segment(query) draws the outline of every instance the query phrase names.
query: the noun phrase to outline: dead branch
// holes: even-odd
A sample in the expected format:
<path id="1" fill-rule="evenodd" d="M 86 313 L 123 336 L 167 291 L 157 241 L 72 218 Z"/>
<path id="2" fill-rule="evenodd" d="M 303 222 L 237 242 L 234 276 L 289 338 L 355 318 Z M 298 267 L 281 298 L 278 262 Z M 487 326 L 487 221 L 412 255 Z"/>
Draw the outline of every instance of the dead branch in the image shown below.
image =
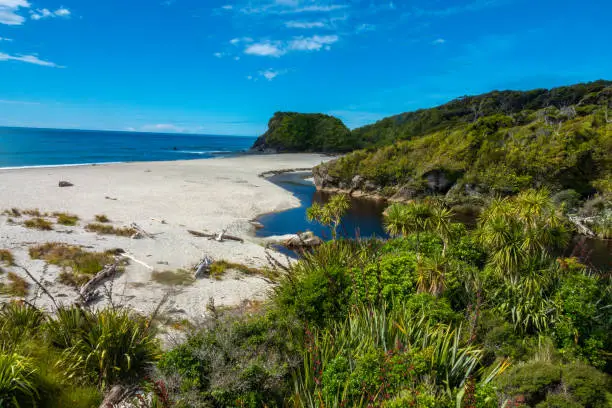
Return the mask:
<path id="1" fill-rule="evenodd" d="M 580 233 L 591 237 L 596 237 L 596 234 L 588 228 L 585 224 L 585 222 L 589 222 L 592 218 L 581 218 L 577 216 L 572 216 L 571 214 L 568 218 L 577 228 Z"/>
<path id="2" fill-rule="evenodd" d="M 138 235 L 151 239 L 155 239 L 154 235 L 147 232 L 141 227 L 137 224 L 132 222 L 130 226 L 137 231 L 137 234 L 133 234 L 135 235 L 133 237 Z"/>
<path id="3" fill-rule="evenodd" d="M 28 269 L 20 265 L 16 265 L 20 268 L 29 276 L 29 278 L 33 280 L 38 286 L 51 300 L 55 306 L 56 310 L 60 309 L 55 299 L 45 287 L 30 273 Z"/>
<path id="4" fill-rule="evenodd" d="M 97 287 L 104 281 L 110 278 L 111 280 L 116 275 L 118 262 L 111 265 L 107 265 L 90 280 L 82 286 L 79 292 L 80 299 L 79 303 L 86 306 L 87 305 L 98 297 Z"/>
<path id="5" fill-rule="evenodd" d="M 213 261 L 210 257 L 206 256 L 205 255 L 196 268 L 196 270 L 194 274 L 194 278 L 198 279 L 196 278 L 204 277 L 205 275 L 210 273 L 210 269 L 213 262 Z"/>
<path id="6" fill-rule="evenodd" d="M 225 240 L 231 240 L 243 243 L 245 239 L 235 236 L 226 234 L 224 229 L 220 234 L 213 234 L 201 232 L 193 230 L 186 230 L 192 235 L 198 237 L 213 239 L 219 242 L 223 242 Z"/>
<path id="7" fill-rule="evenodd" d="M 135 257 L 128 253 L 123 253 L 122 256 L 131 260 L 149 269 L 150 270 L 154 270 L 154 268 L 144 262 L 137 259 Z"/>

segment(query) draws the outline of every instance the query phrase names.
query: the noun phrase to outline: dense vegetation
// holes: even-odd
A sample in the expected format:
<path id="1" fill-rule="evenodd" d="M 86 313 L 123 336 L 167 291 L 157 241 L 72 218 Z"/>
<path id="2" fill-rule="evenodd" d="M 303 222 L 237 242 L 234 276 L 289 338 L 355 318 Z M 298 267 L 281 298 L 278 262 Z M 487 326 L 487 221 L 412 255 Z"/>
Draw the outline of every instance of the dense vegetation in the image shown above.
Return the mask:
<path id="1" fill-rule="evenodd" d="M 350 130 L 338 119 L 332 116 L 320 114 L 306 114 L 290 112 L 278 112 L 269 120 L 268 131 L 255 142 L 253 149 L 257 151 L 288 152 L 346 152 L 354 150 L 354 144 Z"/>
<path id="2" fill-rule="evenodd" d="M 222 313 L 213 309 L 213 318 L 206 326 L 189 333 L 187 341 L 165 354 L 158 365 L 160 378 L 167 386 L 164 396 L 169 406 L 186 407 L 492 407 L 608 407 L 612 401 L 610 390 L 612 309 L 611 277 L 589 269 L 577 259 L 559 256 L 569 243 L 570 224 L 545 190 L 528 190 L 513 198 L 497 199 L 485 210 L 474 232 L 452 221 L 452 212 L 437 200 L 394 205 L 387 212 L 386 225 L 394 240 L 334 240 L 319 247 L 285 272 L 269 303 L 238 313 Z M 344 205 L 339 198 L 328 208 L 317 208 L 314 213 L 338 213 Z"/>
<path id="3" fill-rule="evenodd" d="M 443 192 L 451 200 L 477 199 L 483 195 L 513 194 L 526 188 L 545 186 L 555 192 L 563 191 L 583 197 L 597 193 L 612 194 L 612 112 L 612 89 L 606 81 L 550 90 L 539 90 L 528 92 L 495 92 L 480 96 L 463 98 L 442 106 L 386 119 L 374 125 L 355 130 L 358 139 L 366 140 L 382 147 L 356 151 L 327 165 L 320 166 L 316 171 L 319 187 L 349 190 L 361 190 L 369 193 L 406 199 Z"/>
<path id="4" fill-rule="evenodd" d="M 612 287 L 609 274 L 587 268 L 581 259 L 563 256 L 571 242 L 571 224 L 547 190 L 526 190 L 515 196 L 495 199 L 483 211 L 473 231 L 453 221 L 453 212 L 440 200 L 426 200 L 390 206 L 384 224 L 394 239 L 345 240 L 340 237 L 304 254 L 298 262 L 269 276 L 281 276 L 269 301 L 235 310 L 218 310 L 212 302 L 209 306 L 211 318 L 202 325 L 187 324 L 185 341 L 160 354 L 153 318 L 144 318 L 118 307 L 95 311 L 75 307 L 58 309 L 52 316 L 23 303 L 6 304 L 0 314 L 0 406 L 96 407 L 105 391 L 115 384 L 124 384 L 145 393 L 132 397 L 137 407 L 387 407 L 571 407 L 604 408 L 612 403 L 610 375 L 612 371 Z M 313 219 L 332 226 L 347 208 L 347 197 L 341 196 L 309 212 Z"/>

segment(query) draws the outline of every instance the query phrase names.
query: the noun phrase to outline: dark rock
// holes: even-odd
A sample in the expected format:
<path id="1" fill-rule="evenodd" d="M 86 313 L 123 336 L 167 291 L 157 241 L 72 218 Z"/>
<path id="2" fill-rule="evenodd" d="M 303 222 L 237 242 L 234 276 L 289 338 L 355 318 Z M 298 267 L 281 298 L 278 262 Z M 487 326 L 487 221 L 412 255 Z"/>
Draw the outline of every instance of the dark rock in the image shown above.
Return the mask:
<path id="1" fill-rule="evenodd" d="M 67 181 L 61 181 L 58 183 L 59 187 L 70 187 L 75 185 Z"/>
<path id="2" fill-rule="evenodd" d="M 419 192 L 417 190 L 413 185 L 408 184 L 403 186 L 391 197 L 390 201 L 406 201 L 411 200 L 417 197 Z"/>
<path id="3" fill-rule="evenodd" d="M 431 191 L 436 192 L 446 193 L 453 185 L 457 179 L 456 175 L 452 175 L 447 172 L 443 170 L 433 170 L 424 174 L 424 178 L 428 187 Z"/>

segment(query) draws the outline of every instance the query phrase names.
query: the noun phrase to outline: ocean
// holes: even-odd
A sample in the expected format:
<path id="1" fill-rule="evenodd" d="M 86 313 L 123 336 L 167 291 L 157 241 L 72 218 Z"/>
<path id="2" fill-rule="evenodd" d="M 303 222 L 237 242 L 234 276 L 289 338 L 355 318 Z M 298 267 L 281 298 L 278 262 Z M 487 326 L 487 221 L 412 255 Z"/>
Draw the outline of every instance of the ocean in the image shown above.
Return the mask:
<path id="1" fill-rule="evenodd" d="M 0 127 L 0 168 L 12 168 L 42 166 L 51 166 L 141 161 L 165 161 L 197 159 L 228 156 L 248 150 L 255 141 L 256 137 L 150 133 L 80 130 L 17 128 Z"/>

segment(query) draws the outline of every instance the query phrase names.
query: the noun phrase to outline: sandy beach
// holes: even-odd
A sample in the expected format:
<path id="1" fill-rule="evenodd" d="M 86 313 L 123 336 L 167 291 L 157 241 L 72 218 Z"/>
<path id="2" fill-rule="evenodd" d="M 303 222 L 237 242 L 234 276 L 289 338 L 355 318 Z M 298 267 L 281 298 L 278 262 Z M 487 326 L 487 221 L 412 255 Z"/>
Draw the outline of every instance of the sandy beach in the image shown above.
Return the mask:
<path id="1" fill-rule="evenodd" d="M 28 217 L 12 218 L 5 214 L 0 215 L 0 249 L 8 249 L 15 255 L 16 264 L 24 266 L 45 285 L 56 299 L 66 305 L 78 298 L 75 289 L 57 282 L 60 268 L 29 257 L 28 248 L 39 243 L 58 242 L 81 246 L 93 252 L 120 248 L 134 258 L 113 284 L 114 300 L 144 313 L 150 313 L 167 292 L 171 294 L 164 310 L 176 319 L 195 319 L 205 316 L 207 304 L 212 297 L 216 305 L 237 305 L 246 300 L 260 300 L 265 298 L 272 284 L 262 277 L 231 273 L 219 280 L 204 278 L 186 286 L 171 286 L 151 281 L 153 271 L 192 269 L 204 255 L 216 260 L 226 260 L 256 267 L 267 266 L 266 251 L 260 240 L 252 236 L 253 227 L 250 221 L 261 214 L 299 206 L 299 201 L 288 192 L 258 175 L 268 171 L 295 168 L 310 168 L 326 160 L 323 156 L 311 154 L 286 154 L 186 161 L 129 163 L 72 167 L 35 168 L 0 170 L 0 212 L 11 208 L 38 209 L 43 213 L 64 212 L 75 214 L 80 218 L 78 226 L 53 225 L 53 231 L 41 231 L 24 227 L 23 223 Z M 83 229 L 98 214 L 105 214 L 116 228 L 136 223 L 155 237 L 136 239 L 111 235 L 100 235 Z M 221 242 L 192 236 L 187 229 L 211 233 L 223 231 L 243 238 L 246 242 L 227 241 Z M 27 299 L 43 307 L 50 307 L 50 300 L 33 286 Z M 18 267 L 3 268 L 27 278 L 26 274 Z M 69 181 L 73 187 L 58 187 L 59 181 Z M 0 276 L 0 281 L 6 280 L 6 273 Z"/>

